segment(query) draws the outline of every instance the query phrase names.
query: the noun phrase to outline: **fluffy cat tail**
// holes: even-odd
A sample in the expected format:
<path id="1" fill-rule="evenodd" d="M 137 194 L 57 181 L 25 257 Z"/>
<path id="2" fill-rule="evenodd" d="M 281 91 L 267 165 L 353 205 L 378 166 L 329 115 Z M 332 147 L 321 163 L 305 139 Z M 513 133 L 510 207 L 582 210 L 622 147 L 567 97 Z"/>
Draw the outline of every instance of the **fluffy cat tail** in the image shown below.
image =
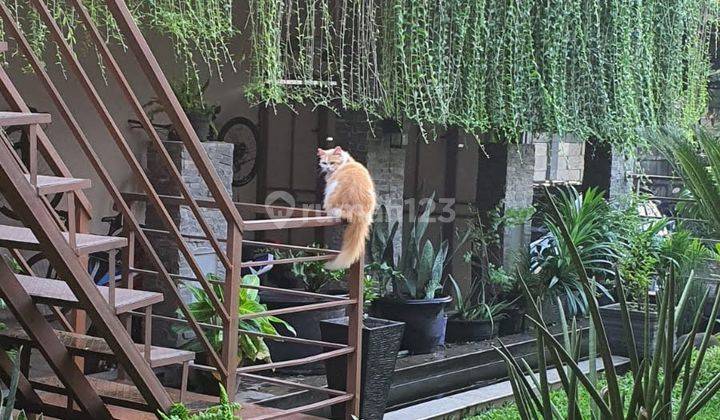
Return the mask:
<path id="1" fill-rule="evenodd" d="M 349 224 L 344 231 L 341 251 L 335 259 L 329 261 L 325 264 L 325 268 L 329 270 L 334 270 L 347 269 L 358 260 L 365 248 L 366 239 L 369 234 L 371 221 L 367 218 L 359 218 Z"/>

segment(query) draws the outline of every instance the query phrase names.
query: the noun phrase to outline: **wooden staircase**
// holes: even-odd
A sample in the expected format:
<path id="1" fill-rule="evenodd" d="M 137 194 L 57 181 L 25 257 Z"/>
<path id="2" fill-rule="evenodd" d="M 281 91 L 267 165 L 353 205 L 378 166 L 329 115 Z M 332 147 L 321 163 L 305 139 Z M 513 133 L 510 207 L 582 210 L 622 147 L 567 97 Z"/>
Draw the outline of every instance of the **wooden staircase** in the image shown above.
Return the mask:
<path id="1" fill-rule="evenodd" d="M 26 126 L 30 147 L 30 163 L 26 169 L 5 138 L 0 144 L 0 190 L 27 227 L 0 225 L 0 247 L 10 249 L 18 259 L 24 251 L 45 252 L 61 274 L 59 279 L 40 278 L 32 273 L 14 274 L 5 262 L 0 263 L 0 293 L 22 327 L 0 331 L 0 344 L 6 347 L 22 347 L 22 375 L 27 386 L 21 392 L 21 400 L 32 400 L 39 404 L 38 412 L 51 412 L 57 408 L 42 406 L 42 400 L 35 390 L 69 395 L 68 404 L 70 410 L 77 404 L 94 418 L 111 418 L 107 407 L 100 402 L 150 411 L 167 408 L 170 398 L 150 369 L 176 364 L 183 366 L 182 388 L 174 393 L 177 401 L 183 399 L 189 363 L 194 359 L 194 352 L 153 346 L 150 342 L 151 306 L 164 300 L 161 293 L 116 287 L 114 253 L 128 245 L 127 238 L 78 233 L 76 223 L 75 194 L 91 186 L 90 180 L 37 174 L 37 131 L 40 124 L 48 124 L 51 120 L 48 114 L 13 112 L 0 112 L 0 127 Z M 60 308 L 91 309 L 91 320 L 98 329 L 114 330 L 113 340 L 86 335 L 86 331 L 65 331 L 53 329 L 36 308 L 29 309 L 29 304 L 44 304 Z M 127 384 L 112 384 L 99 379 L 86 377 L 77 367 L 67 365 L 75 357 L 85 358 L 89 356 L 117 362 L 132 376 L 140 374 L 149 384 L 142 390 Z M 107 251 L 111 257 L 110 286 L 96 286 L 85 270 L 77 269 L 86 266 L 87 254 Z M 131 311 L 145 311 L 145 344 L 132 343 L 129 332 L 119 318 Z M 33 378 L 29 369 L 29 353 L 32 348 L 40 350 L 57 375 L 52 377 Z M 67 227 L 57 224 L 58 218 L 42 197 L 50 194 L 63 194 L 67 197 L 68 219 Z M 77 393 L 78 386 L 87 390 L 82 396 Z M 51 258 L 53 253 L 64 254 L 61 258 Z M 125 352 L 132 357 L 117 357 Z"/>
<path id="2" fill-rule="evenodd" d="M 84 120 L 91 120 L 106 128 L 100 142 L 112 142 L 118 153 L 101 155 L 73 113 L 69 101 L 78 95 L 64 95 L 68 81 L 55 82 L 7 5 L 0 0 L 0 21 L 57 112 L 58 121 L 69 129 L 70 138 L 82 153 L 83 163 L 121 216 L 121 237 L 88 234 L 93 209 L 82 190 L 90 187 L 90 181 L 74 177 L 41 125 L 50 123 L 50 115 L 32 112 L 4 68 L 0 65 L 0 94 L 11 111 L 0 115 L 0 126 L 24 126 L 29 145 L 22 160 L 4 138 L 0 138 L 0 193 L 21 223 L 0 226 L 0 247 L 6 247 L 23 272 L 16 273 L 0 258 L 0 293 L 22 328 L 0 333 L 0 344 L 37 348 L 56 376 L 35 379 L 25 367 L 20 375 L 18 407 L 56 417 L 110 418 L 120 405 L 154 412 L 167 409 L 182 396 L 182 391 L 164 388 L 152 368 L 182 363 L 184 385 L 191 353 L 151 346 L 151 319 L 191 329 L 196 343 L 206 355 L 204 363 L 191 363 L 191 369 L 212 374 L 233 395 L 241 378 L 278 382 L 307 390 L 306 386 L 259 374 L 279 368 L 315 363 L 334 358 L 344 358 L 348 370 L 344 389 L 314 388 L 327 399 L 274 413 L 255 413 L 254 420 L 282 418 L 335 405 L 344 405 L 347 419 L 359 417 L 364 265 L 362 257 L 347 272 L 348 296 L 338 296 L 245 283 L 242 277 L 243 270 L 267 263 L 242 259 L 244 246 L 303 251 L 310 256 L 276 259 L 272 265 L 328 260 L 336 256 L 338 251 L 305 246 L 262 242 L 253 232 L 342 225 L 342 221 L 322 211 L 234 202 L 189 121 L 125 0 L 100 0 L 113 17 L 134 60 L 122 60 L 136 75 L 144 74 L 147 82 L 139 92 L 129 81 L 82 0 L 68 0 L 87 40 L 97 51 L 114 86 L 127 107 L 134 113 L 175 190 L 161 194 L 116 121 L 118 116 L 113 114 L 55 19 L 47 0 L 26 0 L 45 27 L 67 71 L 83 95 Z M 348 344 L 331 343 L 298 337 L 267 334 L 247 326 L 251 319 L 331 308 L 347 308 Z M 172 156 L 143 108 L 140 95 L 157 97 L 207 191 L 207 196 L 196 197 L 182 177 Z M 240 338 L 253 337 L 320 348 L 320 353 L 296 359 L 243 366 Z M 242 288 L 314 299 L 317 303 L 240 315 L 238 310 Z M 126 383 L 86 376 L 74 360 L 86 356 L 115 359 L 127 377 Z M 207 296 L 213 321 L 199 321 L 179 288 L 187 281 L 200 285 Z M 88 273 L 88 255 L 107 252 L 109 286 L 98 287 Z M 214 251 L 219 277 L 208 278 L 189 242 L 202 242 Z M 122 191 L 106 167 L 110 161 L 125 163 L 137 185 L 137 191 Z M 158 229 L 145 229 L 130 204 L 139 200 L 160 219 Z M 190 235 L 183 231 L 168 209 L 178 205 L 196 220 L 199 230 Z M 83 309 L 91 321 L 97 337 L 89 337 L 81 322 L 70 323 L 62 311 L 68 308 Z M 168 244 L 181 253 L 191 272 L 182 272 L 160 256 Z M 26 252 L 39 252 L 57 274 L 36 274 Z M 131 341 L 129 316 L 145 318 L 143 345 Z M 35 305 L 47 303 L 65 331 L 54 329 Z M 0 350 L 0 380 L 8 384 L 13 362 Z M 216 229 L 205 219 L 209 208 L 224 218 L 223 229 Z M 125 288 L 115 285 L 115 257 L 121 249 L 121 282 Z M 172 313 L 153 314 L 151 307 L 162 300 L 170 304 Z M 163 295 L 134 289 L 152 278 L 154 290 L 162 289 Z M 67 218 L 53 208 L 59 194 L 65 198 Z M 38 174 L 38 157 L 43 157 L 51 173 Z M 222 331 L 220 344 L 210 332 Z M 57 399 L 66 399 L 71 403 L 58 407 Z M 151 242 L 149 233 L 161 239 Z"/>

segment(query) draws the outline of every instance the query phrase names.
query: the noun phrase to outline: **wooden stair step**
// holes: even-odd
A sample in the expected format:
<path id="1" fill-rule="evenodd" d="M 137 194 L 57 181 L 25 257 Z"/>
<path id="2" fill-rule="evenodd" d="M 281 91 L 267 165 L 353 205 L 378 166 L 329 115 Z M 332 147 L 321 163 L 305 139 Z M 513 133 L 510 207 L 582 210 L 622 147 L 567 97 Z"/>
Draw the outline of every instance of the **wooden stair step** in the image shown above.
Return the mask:
<path id="1" fill-rule="evenodd" d="M 102 399 L 107 403 L 129 408 L 140 410 L 147 410 L 147 405 L 145 399 L 134 385 L 99 378 L 91 376 L 87 376 L 88 381 Z M 65 394 L 65 388 L 59 379 L 54 376 L 32 378 L 30 381 L 34 388 L 45 391 L 53 392 L 61 394 Z M 171 389 L 167 389 L 174 401 L 179 401 L 179 391 L 173 393 Z"/>
<path id="2" fill-rule="evenodd" d="M 76 308 L 80 308 L 78 300 L 68 285 L 64 281 L 23 275 L 16 275 L 19 281 L 27 293 L 32 297 L 35 302 L 40 303 L 57 306 Z M 162 293 L 116 287 L 115 292 L 115 309 L 117 314 L 122 314 L 152 305 L 163 301 L 163 297 Z M 109 287 L 103 286 L 97 286 L 100 293 L 107 301 L 109 293 Z"/>
<path id="3" fill-rule="evenodd" d="M 25 250 L 38 251 L 42 250 L 38 241 L 35 236 L 29 228 L 3 225 L 0 225 L 0 247 L 12 248 Z M 126 247 L 128 243 L 127 239 L 123 237 L 103 236 L 99 235 L 78 233 L 76 237 L 78 252 L 81 254 L 87 254 L 118 249 Z M 68 234 L 65 231 L 64 235 L 67 239 Z"/>
<path id="4" fill-rule="evenodd" d="M 89 179 L 71 178 L 42 175 L 37 175 L 37 187 L 39 195 L 45 195 L 62 193 L 90 188 L 92 183 Z M 25 175 L 29 182 L 30 180 L 30 175 Z"/>
<path id="5" fill-rule="evenodd" d="M 103 338 L 90 336 L 71 332 L 56 330 L 56 334 L 61 342 L 68 350 L 73 355 L 86 357 L 90 355 L 96 356 L 106 360 L 115 360 L 115 354 Z M 183 363 L 194 360 L 195 356 L 194 352 L 184 350 L 153 346 L 151 346 L 150 361 L 150 365 L 154 368 Z M 14 345 L 28 345 L 33 346 L 33 341 L 22 328 L 13 328 L 0 331 L 0 342 L 7 343 Z M 144 351 L 144 344 L 138 344 L 136 345 L 140 353 Z"/>
<path id="6" fill-rule="evenodd" d="M 50 114 L 44 113 L 34 113 L 14 112 L 2 111 L 0 114 L 0 127 L 39 124 L 48 124 L 51 122 L 51 118 Z"/>

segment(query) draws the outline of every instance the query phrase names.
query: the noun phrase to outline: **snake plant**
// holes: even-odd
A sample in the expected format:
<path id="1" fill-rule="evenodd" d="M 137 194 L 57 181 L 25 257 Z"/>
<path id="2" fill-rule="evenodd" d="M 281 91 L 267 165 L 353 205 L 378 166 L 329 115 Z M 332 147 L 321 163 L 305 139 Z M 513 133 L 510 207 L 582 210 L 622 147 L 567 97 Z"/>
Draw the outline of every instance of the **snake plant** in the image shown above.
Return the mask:
<path id="1" fill-rule="evenodd" d="M 601 390 L 596 388 L 594 373 L 586 374 L 579 366 L 580 338 L 573 320 L 572 334 L 566 333 L 562 343 L 549 331 L 543 320 L 539 305 L 534 302 L 526 286 L 524 290 L 532 305 L 528 317 L 537 332 L 539 371 L 537 378 L 528 366 L 516 361 L 504 346 L 497 349 L 507 365 L 516 404 L 522 419 L 581 419 L 577 396 L 580 385 L 586 390 L 597 418 L 618 420 L 627 419 L 690 419 L 720 390 L 720 373 L 715 375 L 703 389 L 698 389 L 697 382 L 714 327 L 714 322 L 708 322 L 703 339 L 693 359 L 693 338 L 680 343 L 675 342 L 675 325 L 679 314 L 686 305 L 684 292 L 676 308 L 675 301 L 675 270 L 671 266 L 658 298 L 659 330 L 652 356 L 641 360 L 636 347 L 622 280 L 616 272 L 615 281 L 630 362 L 633 388 L 628 396 L 621 392 L 606 334 L 593 290 L 594 285 L 588 275 L 578 249 L 554 201 L 550 198 L 551 210 L 557 222 L 558 232 L 565 242 L 580 283 L 588 297 L 588 309 L 591 324 L 590 337 L 592 347 L 596 348 L 603 362 L 606 387 Z M 566 413 L 561 413 L 551 400 L 546 368 L 550 364 L 554 365 L 558 373 L 562 390 L 567 395 L 569 404 Z M 701 329 L 703 309 L 701 305 L 695 311 L 689 337 L 694 337 Z M 716 294 L 709 320 L 717 319 L 720 302 L 720 294 Z M 680 396 L 673 399 L 673 389 L 677 383 L 682 383 Z M 644 348 L 650 348 L 647 341 Z"/>
<path id="2" fill-rule="evenodd" d="M 387 219 L 387 208 L 381 207 L 381 221 L 374 226 L 370 242 L 372 264 L 389 278 L 395 298 L 424 299 L 433 299 L 438 291 L 442 289 L 445 277 L 445 269 L 456 252 L 450 252 L 448 240 L 443 240 L 438 247 L 426 236 L 435 204 L 433 196 L 428 200 L 427 204 L 403 236 L 401 256 L 396 256 L 394 244 L 399 228 L 398 221 L 389 226 Z M 467 234 L 455 246 L 456 251 L 466 241 Z"/>

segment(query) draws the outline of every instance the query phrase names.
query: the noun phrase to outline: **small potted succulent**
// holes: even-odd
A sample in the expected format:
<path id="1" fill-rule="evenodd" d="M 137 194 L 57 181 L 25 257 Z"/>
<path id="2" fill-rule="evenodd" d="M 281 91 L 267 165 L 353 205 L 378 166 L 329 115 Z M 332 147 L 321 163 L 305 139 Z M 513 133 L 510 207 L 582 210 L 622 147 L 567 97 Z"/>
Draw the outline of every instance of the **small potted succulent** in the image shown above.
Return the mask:
<path id="1" fill-rule="evenodd" d="M 371 253 L 372 261 L 381 272 L 376 275 L 388 283 L 387 288 L 391 290 L 375 302 L 374 308 L 380 317 L 406 323 L 402 347 L 414 354 L 431 353 L 439 347 L 444 346 L 447 323 L 445 308 L 452 300 L 451 296 L 441 294 L 444 284 L 446 267 L 450 259 L 448 241 L 443 241 L 438 248 L 425 237 L 434 203 L 432 197 L 421 214 L 414 220 L 411 228 L 403 240 L 402 254 L 399 259 L 395 259 L 393 243 L 399 226 L 397 222 L 389 229 L 381 222 L 373 231 L 371 238 Z M 465 242 L 463 237 L 458 244 Z"/>

